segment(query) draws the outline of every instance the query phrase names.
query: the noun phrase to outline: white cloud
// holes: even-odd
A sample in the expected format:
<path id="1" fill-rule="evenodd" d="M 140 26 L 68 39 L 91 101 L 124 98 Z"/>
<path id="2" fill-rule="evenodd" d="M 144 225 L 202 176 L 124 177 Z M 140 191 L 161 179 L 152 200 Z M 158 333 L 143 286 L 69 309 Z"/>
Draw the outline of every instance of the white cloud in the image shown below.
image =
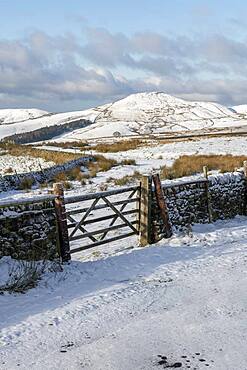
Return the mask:
<path id="1" fill-rule="evenodd" d="M 87 41 L 84 45 L 72 34 L 54 37 L 39 31 L 34 32 L 24 39 L 14 40 L 0 40 L 0 102 L 2 106 L 14 105 L 18 106 L 32 102 L 43 108 L 50 107 L 53 100 L 55 110 L 61 110 L 70 103 L 84 101 L 83 107 L 86 101 L 95 101 L 99 102 L 118 98 L 133 92 L 149 90 L 163 90 L 168 93 L 186 97 L 219 101 L 223 103 L 240 103 L 247 102 L 247 85 L 244 77 L 246 70 L 247 45 L 245 41 L 230 39 L 222 35 L 213 35 L 199 39 L 195 37 L 174 37 L 162 35 L 152 32 L 141 32 L 128 37 L 121 33 L 114 34 L 103 28 L 93 28 L 87 27 Z M 132 78 L 134 71 L 142 72 L 142 78 Z M 128 75 L 127 70 L 133 71 Z"/>

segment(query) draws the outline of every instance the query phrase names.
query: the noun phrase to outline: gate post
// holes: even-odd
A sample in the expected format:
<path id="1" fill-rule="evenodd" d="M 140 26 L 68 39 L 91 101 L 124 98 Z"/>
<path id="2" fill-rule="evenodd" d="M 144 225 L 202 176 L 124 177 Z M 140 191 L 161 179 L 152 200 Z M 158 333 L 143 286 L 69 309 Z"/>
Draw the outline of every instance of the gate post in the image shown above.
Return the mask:
<path id="1" fill-rule="evenodd" d="M 165 238 L 169 238 L 173 235 L 172 226 L 170 222 L 167 204 L 162 187 L 161 181 L 159 175 L 160 174 L 156 174 L 152 176 L 155 188 L 155 192 L 157 205 L 159 210 L 165 232 Z"/>
<path id="2" fill-rule="evenodd" d="M 147 175 L 143 175 L 141 180 L 141 184 L 140 207 L 140 216 L 139 239 L 139 245 L 143 247 L 147 245 L 152 243 L 152 222 L 151 217 L 152 195 L 152 177 Z"/>
<path id="3" fill-rule="evenodd" d="M 55 199 L 55 209 L 57 221 L 59 242 L 60 254 L 62 261 L 63 262 L 67 262 L 71 259 L 70 250 L 69 239 L 67 223 L 66 214 L 63 185 L 60 183 L 55 183 L 53 186 L 53 192 L 56 198 Z"/>

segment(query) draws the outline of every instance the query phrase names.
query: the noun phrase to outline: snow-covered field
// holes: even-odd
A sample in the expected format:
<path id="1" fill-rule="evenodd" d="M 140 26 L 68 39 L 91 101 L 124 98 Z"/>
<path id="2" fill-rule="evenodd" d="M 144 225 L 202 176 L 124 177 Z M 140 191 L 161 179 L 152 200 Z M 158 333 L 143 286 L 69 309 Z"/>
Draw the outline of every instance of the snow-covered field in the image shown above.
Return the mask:
<path id="1" fill-rule="evenodd" d="M 40 158 L 36 158 L 29 156 L 20 156 L 18 157 L 7 154 L 5 155 L 0 155 L 0 174 L 4 174 L 23 173 L 30 172 L 39 171 L 42 169 L 50 167 L 54 165 L 54 162 L 48 161 L 43 160 L 45 159 Z"/>
<path id="2" fill-rule="evenodd" d="M 99 260 L 95 258 L 83 263 L 78 259 L 65 266 L 63 272 L 47 273 L 37 287 L 24 295 L 0 295 L 0 368 L 5 370 L 24 369 L 66 369 L 120 370 L 133 369 L 137 370 L 164 369 L 166 363 L 172 367 L 175 363 L 183 369 L 245 370 L 247 361 L 246 346 L 247 334 L 246 317 L 247 305 L 246 286 L 247 282 L 246 267 L 247 260 L 246 247 L 247 219 L 242 216 L 230 221 L 220 221 L 211 225 L 195 225 L 191 235 L 183 236 L 175 236 L 152 247 L 138 248 L 133 240 L 129 246 L 133 249 Z M 7 258 L 0 260 L 0 278 L 2 282 L 6 276 L 7 265 L 13 262 Z"/>
<path id="3" fill-rule="evenodd" d="M 141 147 L 137 149 L 122 152 L 112 153 L 103 153 L 103 155 L 120 161 L 124 159 L 135 159 L 137 164 L 137 169 L 144 173 L 152 171 L 154 169 L 158 169 L 163 165 L 172 165 L 175 159 L 182 155 L 198 155 L 218 154 L 247 155 L 247 139 L 246 135 L 241 137 L 227 137 L 203 139 L 192 141 L 184 141 L 176 142 L 154 146 Z"/>

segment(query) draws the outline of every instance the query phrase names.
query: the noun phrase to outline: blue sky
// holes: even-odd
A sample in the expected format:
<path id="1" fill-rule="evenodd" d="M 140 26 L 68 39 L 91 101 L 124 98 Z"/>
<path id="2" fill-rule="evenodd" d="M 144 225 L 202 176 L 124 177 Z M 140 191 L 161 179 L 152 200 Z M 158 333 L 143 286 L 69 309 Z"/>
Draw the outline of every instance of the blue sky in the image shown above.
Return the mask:
<path id="1" fill-rule="evenodd" d="M 140 91 L 162 90 L 168 93 L 189 99 L 218 101 L 224 104 L 238 104 L 247 102 L 246 74 L 247 42 L 247 23 L 245 19 L 247 4 L 242 0 L 211 0 L 207 1 L 193 0 L 127 0 L 123 1 L 103 0 L 92 0 L 88 1 L 76 0 L 63 1 L 53 0 L 0 0 L 0 19 L 1 23 L 0 46 L 0 108 L 33 106 L 55 111 L 80 109 L 120 98 L 129 94 Z"/>

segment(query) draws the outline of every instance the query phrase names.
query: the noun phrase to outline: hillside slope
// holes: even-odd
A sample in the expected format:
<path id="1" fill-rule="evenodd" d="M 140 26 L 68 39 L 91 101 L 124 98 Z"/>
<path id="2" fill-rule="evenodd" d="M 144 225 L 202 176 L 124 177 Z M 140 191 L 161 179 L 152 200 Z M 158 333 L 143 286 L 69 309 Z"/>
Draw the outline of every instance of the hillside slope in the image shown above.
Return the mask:
<path id="1" fill-rule="evenodd" d="M 186 101 L 160 92 L 134 94 L 113 103 L 82 111 L 46 115 L 41 117 L 11 124 L 2 124 L 0 130 L 0 138 L 15 134 L 36 130 L 47 126 L 60 125 L 70 122 L 85 119 L 91 121 L 93 124 L 80 128 L 68 133 L 59 135 L 59 140 L 72 140 L 112 136 L 117 133 L 122 136 L 133 135 L 167 133 L 175 132 L 199 130 L 207 130 L 221 128 L 233 128 L 239 126 L 246 125 L 247 123 L 243 116 L 217 103 Z"/>
<path id="2" fill-rule="evenodd" d="M 0 109 L 0 125 L 11 124 L 18 123 L 16 122 L 21 122 L 37 118 L 43 116 L 48 115 L 49 113 L 45 111 L 37 109 Z"/>
<path id="3" fill-rule="evenodd" d="M 232 109 L 236 112 L 240 114 L 243 114 L 247 115 L 247 104 L 242 104 L 244 105 L 233 106 Z"/>
<path id="4" fill-rule="evenodd" d="M 93 124 L 86 128 L 63 136 L 62 139 L 76 139 L 111 136 L 117 132 L 123 136 L 137 134 L 152 134 L 187 131 L 194 130 L 206 130 L 225 127 L 230 128 L 247 124 L 245 120 L 236 113 L 229 109 L 219 104 L 207 102 L 193 102 L 182 100 L 166 94 L 158 92 L 153 92 L 149 93 L 142 93 L 130 95 L 126 98 L 105 106 L 97 108 L 98 116 L 95 109 L 92 110 L 96 116 Z"/>

